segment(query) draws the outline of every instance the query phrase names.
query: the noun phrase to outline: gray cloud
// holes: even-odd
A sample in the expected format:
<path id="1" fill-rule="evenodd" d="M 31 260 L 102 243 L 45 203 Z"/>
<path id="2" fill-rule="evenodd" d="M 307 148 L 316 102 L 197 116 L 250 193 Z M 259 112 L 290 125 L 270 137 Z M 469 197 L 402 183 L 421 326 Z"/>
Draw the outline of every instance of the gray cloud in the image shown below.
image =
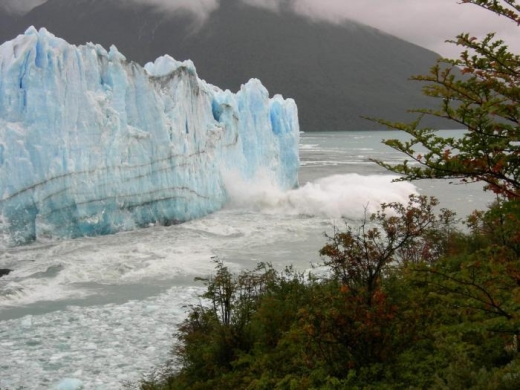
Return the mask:
<path id="1" fill-rule="evenodd" d="M 295 0 L 295 11 L 314 19 L 326 20 L 337 23 L 350 19 L 355 20 L 430 49 L 450 57 L 457 56 L 461 49 L 453 45 L 446 44 L 445 40 L 454 38 L 458 33 L 467 32 L 479 38 L 490 32 L 496 32 L 498 36 L 506 41 L 516 51 L 520 51 L 520 42 L 518 26 L 504 18 L 500 17 L 471 4 L 460 4 L 460 0 L 313 0 Z"/>
<path id="2" fill-rule="evenodd" d="M 155 7 L 164 12 L 175 12 L 181 10 L 190 12 L 197 16 L 202 20 L 205 20 L 209 15 L 212 12 L 218 8 L 220 0 L 105 0 L 108 1 L 119 1 L 125 3 L 144 3 Z M 44 3 L 49 0 L 0 0 L 0 7 L 12 13 L 16 13 L 23 14 L 28 12 L 35 7 Z"/>
<path id="3" fill-rule="evenodd" d="M 254 7 L 262 8 L 270 10 L 275 12 L 279 12 L 282 1 L 280 0 L 240 0 L 244 3 Z"/>
<path id="4" fill-rule="evenodd" d="M 455 38 L 458 33 L 467 32 L 480 38 L 489 32 L 496 32 L 498 37 L 505 40 L 513 50 L 520 52 L 520 34 L 515 24 L 471 4 L 460 4 L 460 0 L 240 0 L 246 4 L 279 12 L 281 8 L 290 9 L 313 20 L 343 23 L 349 20 L 358 21 L 437 52 L 445 56 L 457 57 L 461 49 L 454 45 L 445 43 L 446 40 Z M 160 6 L 165 10 L 175 11 L 181 9 L 193 12 L 203 20 L 218 7 L 221 0 L 130 0 L 132 1 L 148 3 Z"/>
<path id="5" fill-rule="evenodd" d="M 165 12 L 175 12 L 181 10 L 189 12 L 197 16 L 202 21 L 206 20 L 212 12 L 219 8 L 219 0 L 125 0 L 128 1 L 138 3 L 143 3 L 151 5 Z"/>
<path id="6" fill-rule="evenodd" d="M 17 14 L 24 14 L 28 12 L 35 7 L 42 4 L 48 0 L 3 0 L 0 4 L 0 8 L 5 10 L 10 13 Z"/>
<path id="7" fill-rule="evenodd" d="M 497 36 L 505 40 L 513 50 L 520 52 L 520 36 L 518 28 L 515 24 L 471 4 L 459 4 L 461 0 L 239 0 L 246 4 L 278 12 L 283 8 L 292 10 L 313 20 L 340 23 L 350 20 L 355 20 L 435 51 L 445 56 L 456 57 L 461 50 L 454 45 L 445 44 L 445 40 L 454 38 L 458 33 L 467 32 L 480 38 L 489 32 L 496 32 Z M 165 12 L 173 12 L 181 10 L 190 12 L 197 16 L 200 21 L 204 21 L 209 15 L 219 7 L 221 0 L 110 0 L 115 1 L 138 2 L 152 5 Z M 15 12 L 25 12 L 47 0 L 1 0 L 0 6 Z"/>

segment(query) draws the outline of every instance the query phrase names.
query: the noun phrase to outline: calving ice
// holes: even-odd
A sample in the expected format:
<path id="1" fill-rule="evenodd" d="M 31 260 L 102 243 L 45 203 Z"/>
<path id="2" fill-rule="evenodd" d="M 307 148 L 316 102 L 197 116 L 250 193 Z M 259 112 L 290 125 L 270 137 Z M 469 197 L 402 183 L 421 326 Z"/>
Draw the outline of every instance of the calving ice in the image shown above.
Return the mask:
<path id="1" fill-rule="evenodd" d="M 252 79 L 235 94 L 222 90 L 199 79 L 192 61 L 179 62 L 166 55 L 143 67 L 129 61 L 112 46 L 108 52 L 99 45 L 92 44 L 76 47 L 42 29 L 38 31 L 31 27 L 22 35 L 0 46 L 0 229 L 4 243 L 20 244 L 45 236 L 73 237 L 111 233 L 155 223 L 175 223 L 199 217 L 220 209 L 228 199 L 223 177 L 229 171 L 237 172 L 244 181 L 252 181 L 258 173 L 267 174 L 280 189 L 297 187 L 299 127 L 295 102 L 277 95 L 271 99 L 259 80 Z"/>

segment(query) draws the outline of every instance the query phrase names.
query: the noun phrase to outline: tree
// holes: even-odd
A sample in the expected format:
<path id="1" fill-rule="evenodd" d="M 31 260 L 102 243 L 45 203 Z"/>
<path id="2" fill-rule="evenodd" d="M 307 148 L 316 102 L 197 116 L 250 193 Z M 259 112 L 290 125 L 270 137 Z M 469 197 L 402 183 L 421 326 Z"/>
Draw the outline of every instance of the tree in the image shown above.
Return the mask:
<path id="1" fill-rule="evenodd" d="M 444 209 L 436 216 L 433 209 L 439 204 L 436 199 L 423 196 L 410 195 L 407 206 L 397 202 L 381 205 L 381 210 L 364 219 L 358 227 L 348 226 L 344 232 L 339 231 L 329 238 L 329 242 L 319 251 L 324 258 L 324 265 L 330 268 L 334 274 L 348 290 L 364 296 L 364 300 L 368 306 L 371 306 L 374 294 L 378 291 L 380 280 L 389 267 L 402 263 L 414 263 L 418 261 L 432 263 L 443 255 L 454 221 L 454 213 Z"/>
<path id="2" fill-rule="evenodd" d="M 435 198 L 411 195 L 407 204 L 396 203 L 382 204 L 380 211 L 365 217 L 359 226 L 347 226 L 345 231 L 337 231 L 320 251 L 324 264 L 332 271 L 330 279 L 321 284 L 317 293 L 311 295 L 311 300 L 308 305 L 300 310 L 300 325 L 307 337 L 303 338 L 308 356 L 305 361 L 317 360 L 326 363 L 323 369 L 331 376 L 345 380 L 354 378 L 369 383 L 388 380 L 386 369 L 396 361 L 401 353 L 415 345 L 418 337 L 425 329 L 421 323 L 426 316 L 418 316 L 417 301 L 401 295 L 405 289 L 404 269 L 420 260 L 433 264 L 443 255 L 452 235 L 453 213 L 443 209 L 438 216 L 433 212 L 438 203 Z"/>
<path id="3" fill-rule="evenodd" d="M 455 262 L 453 256 L 448 262 L 448 269 L 426 266 L 424 271 L 435 276 L 433 283 L 451 298 L 458 297 L 457 306 L 488 313 L 492 317 L 505 318 L 512 334 L 518 332 L 517 323 L 511 320 L 517 318 L 516 291 L 520 283 L 520 271 L 517 264 L 520 254 L 520 237 L 518 232 L 520 179 L 520 56 L 511 53 L 503 41 L 495 39 L 493 33 L 480 40 L 467 34 L 460 34 L 455 41 L 449 41 L 465 48 L 458 60 L 441 59 L 428 76 L 417 76 L 412 79 L 427 82 L 424 93 L 440 100 L 440 107 L 436 110 L 423 109 L 415 110 L 419 115 L 418 119 L 410 124 L 383 122 L 392 128 L 403 130 L 411 136 L 410 141 L 386 140 L 386 144 L 408 156 L 409 160 L 394 166 L 382 162 L 378 164 L 403 175 L 403 180 L 411 180 L 433 178 L 457 178 L 463 181 L 480 181 L 486 183 L 485 189 L 495 191 L 501 201 L 484 213 L 473 215 L 469 222 L 473 238 L 480 242 L 481 248 L 468 246 Z M 463 0 L 462 3 L 474 4 L 520 25 L 520 5 L 514 0 Z M 438 136 L 433 128 L 419 128 L 422 117 L 430 115 L 441 117 L 459 124 L 468 131 L 460 138 Z M 420 153 L 416 150 L 418 146 L 426 151 Z M 455 269 L 449 269 L 456 263 Z"/>
<path id="4" fill-rule="evenodd" d="M 425 276 L 424 282 L 428 283 L 431 292 L 439 299 L 449 305 L 465 312 L 474 326 L 486 331 L 516 335 L 520 332 L 520 262 L 518 261 L 520 252 L 520 233 L 518 227 L 520 219 L 520 202 L 497 202 L 486 212 L 475 212 L 467 219 L 470 231 L 467 235 L 458 237 L 458 241 L 449 255 L 443 258 L 432 266 L 424 264 L 415 268 L 416 272 Z"/>
<path id="5" fill-rule="evenodd" d="M 406 155 L 408 159 L 396 165 L 375 161 L 380 165 L 392 171 L 403 175 L 402 180 L 411 180 L 441 178 L 456 178 L 463 182 L 480 181 L 486 184 L 485 189 L 493 191 L 508 199 L 517 199 L 520 194 L 520 57 L 510 52 L 506 44 L 491 33 L 480 40 L 466 33 L 458 35 L 455 41 L 448 41 L 464 48 L 460 58 L 455 60 L 443 58 L 432 68 L 429 75 L 412 77 L 412 79 L 428 83 L 423 90 L 426 95 L 439 99 L 439 109 L 420 109 L 411 111 L 420 114 L 414 123 L 395 123 L 383 120 L 376 120 L 390 128 L 405 131 L 412 138 L 407 141 L 392 139 L 384 141 L 385 144 Z M 520 7 L 515 0 L 463 0 L 462 2 L 477 5 L 520 25 Z M 434 129 L 419 126 L 424 116 L 441 117 L 458 124 L 467 131 L 462 138 L 442 137 L 436 134 Z"/>
<path id="6" fill-rule="evenodd" d="M 458 179 L 463 182 L 479 181 L 485 183 L 485 190 L 496 192 L 498 202 L 487 211 L 475 214 L 467 221 L 471 231 L 464 242 L 459 240 L 456 250 L 435 264 L 425 264 L 417 268 L 431 292 L 461 315 L 467 323 L 464 327 L 497 334 L 513 335 L 516 352 L 518 344 L 517 336 L 520 331 L 519 313 L 520 269 L 520 239 L 518 224 L 520 217 L 520 89 L 520 56 L 510 52 L 506 44 L 490 33 L 480 40 L 464 32 L 450 42 L 464 48 L 459 59 L 440 59 L 427 76 L 416 76 L 411 79 L 425 82 L 424 93 L 439 100 L 439 108 L 412 110 L 419 115 L 414 123 L 394 123 L 382 120 L 376 121 L 394 129 L 402 130 L 411 136 L 409 140 L 385 140 L 385 144 L 406 155 L 408 159 L 397 165 L 376 161 L 379 165 L 402 175 L 401 180 L 444 178 Z M 462 0 L 462 4 L 473 4 L 520 25 L 520 4 L 515 0 Z M 420 126 L 424 116 L 436 116 L 456 123 L 466 130 L 461 138 L 439 136 L 434 129 Z"/>

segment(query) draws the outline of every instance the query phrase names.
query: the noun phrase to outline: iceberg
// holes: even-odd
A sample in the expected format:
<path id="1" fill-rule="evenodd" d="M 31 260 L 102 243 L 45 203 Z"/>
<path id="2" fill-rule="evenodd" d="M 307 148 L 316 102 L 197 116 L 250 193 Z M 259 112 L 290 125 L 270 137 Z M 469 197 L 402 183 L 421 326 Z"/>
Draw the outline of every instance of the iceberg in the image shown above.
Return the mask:
<path id="1" fill-rule="evenodd" d="M 203 216 L 224 207 L 228 197 L 223 178 L 226 172 L 238 172 L 244 181 L 254 181 L 257 174 L 268 175 L 281 190 L 297 187 L 299 127 L 296 103 L 277 94 L 272 99 L 259 80 L 251 79 L 236 94 L 222 90 L 198 78 L 192 61 L 179 62 L 166 55 L 143 67 L 128 60 L 113 45 L 108 51 L 96 44 L 73 46 L 44 29 L 31 29 L 0 46 L 0 239 L 6 245 L 15 245 L 46 237 L 70 238 L 113 233 L 157 223 L 166 224 L 178 223 Z"/>

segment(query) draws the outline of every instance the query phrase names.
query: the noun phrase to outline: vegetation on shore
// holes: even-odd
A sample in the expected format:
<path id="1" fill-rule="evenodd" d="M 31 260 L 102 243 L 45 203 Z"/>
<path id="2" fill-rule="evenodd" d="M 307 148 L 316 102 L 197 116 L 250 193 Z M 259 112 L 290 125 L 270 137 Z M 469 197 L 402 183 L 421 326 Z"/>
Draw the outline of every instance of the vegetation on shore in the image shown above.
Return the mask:
<path id="1" fill-rule="evenodd" d="M 442 60 L 429 75 L 416 78 L 428 82 L 424 93 L 439 98 L 440 105 L 437 111 L 421 110 L 419 119 L 411 124 L 385 123 L 392 128 L 405 131 L 413 137 L 409 142 L 387 140 L 388 145 L 404 153 L 408 160 L 396 166 L 382 165 L 403 175 L 403 179 L 446 178 L 484 182 L 487 189 L 496 193 L 496 202 L 486 210 L 473 213 L 466 221 L 466 231 L 458 231 L 455 213 L 444 209 L 437 211 L 436 199 L 411 195 L 408 204 L 383 204 L 380 212 L 365 217 L 359 224 L 348 225 L 331 236 L 321 251 L 324 273 L 306 274 L 290 269 L 276 271 L 270 264 L 260 264 L 257 269 L 234 275 L 217 259 L 215 275 L 203 280 L 207 288 L 201 304 L 191 307 L 187 317 L 177 330 L 172 363 L 140 383 L 141 390 L 166 389 L 509 389 L 520 389 L 520 358 L 519 354 L 520 310 L 520 57 L 510 53 L 504 43 L 490 35 L 480 40 L 463 33 L 454 42 L 466 49 L 458 60 Z M 469 129 L 462 139 L 440 138 L 433 129 L 419 128 L 423 115 L 442 116 Z M 491 11 L 520 24 L 520 6 L 513 0 L 462 0 Z M 419 144 L 428 152 L 419 154 L 413 149 Z"/>
<path id="2" fill-rule="evenodd" d="M 351 226 L 331 237 L 321 251 L 328 273 L 320 277 L 287 269 L 280 273 L 267 264 L 260 264 L 257 269 L 233 275 L 221 261 L 216 261 L 216 274 L 204 281 L 207 286 L 204 303 L 192 307 L 187 318 L 179 328 L 172 364 L 141 383 L 141 389 L 380 389 L 407 388 L 464 389 L 520 389 L 520 359 L 518 355 L 520 288 L 519 240 L 516 233 L 520 212 L 497 204 L 487 212 L 474 214 L 469 221 L 470 233 L 461 233 L 454 226 L 454 214 L 446 210 L 434 214 L 435 200 L 424 197 L 411 197 L 408 205 L 386 204 L 383 211 L 369 217 L 359 226 Z"/>

